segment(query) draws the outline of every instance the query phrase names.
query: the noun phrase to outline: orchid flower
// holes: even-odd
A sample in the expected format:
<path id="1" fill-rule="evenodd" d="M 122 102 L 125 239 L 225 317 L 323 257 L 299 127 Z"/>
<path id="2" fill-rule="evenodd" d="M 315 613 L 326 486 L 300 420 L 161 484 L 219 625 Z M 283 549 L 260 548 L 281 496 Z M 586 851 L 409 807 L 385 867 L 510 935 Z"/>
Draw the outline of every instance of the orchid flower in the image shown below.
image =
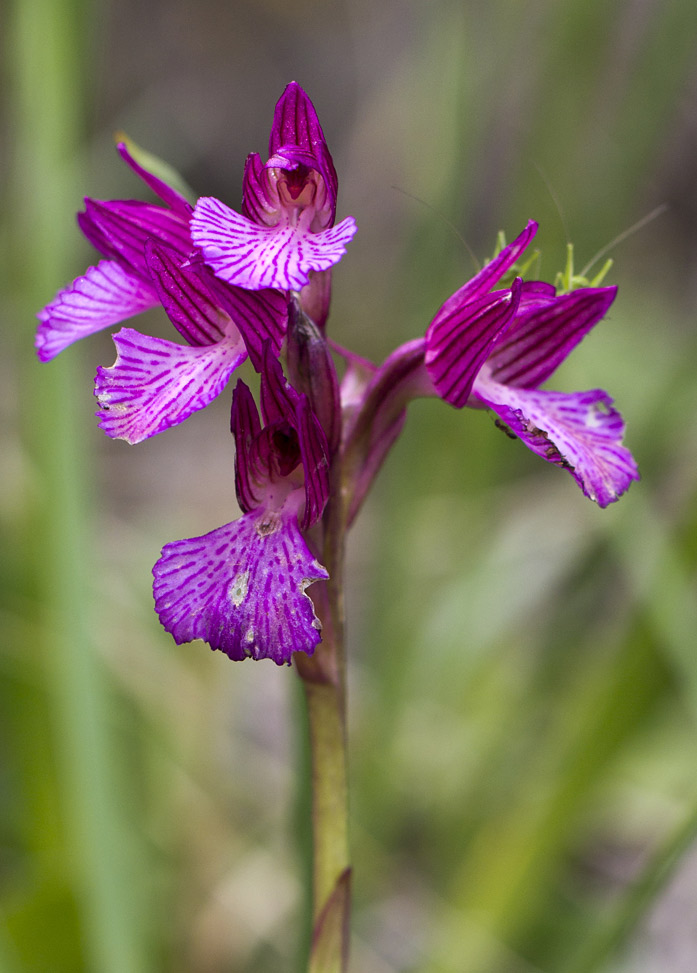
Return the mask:
<path id="1" fill-rule="evenodd" d="M 269 160 L 264 164 L 257 153 L 249 154 L 245 167 L 243 193 L 243 213 L 239 214 L 214 197 L 198 199 L 191 222 L 191 234 L 205 261 L 222 280 L 249 289 L 270 288 L 298 291 L 310 284 L 310 274 L 326 271 L 338 262 L 356 231 L 356 223 L 351 216 L 334 226 L 338 184 L 335 170 L 314 106 L 300 86 L 293 82 L 288 85 L 276 106 L 269 144 Z"/>
<path id="2" fill-rule="evenodd" d="M 118 354 L 114 366 L 98 369 L 94 390 L 100 405 L 100 426 L 107 435 L 135 443 L 175 425 L 216 397 L 248 353 L 259 355 L 263 338 L 270 338 L 277 353 L 280 349 L 286 322 L 285 302 L 280 292 L 269 290 L 253 293 L 218 282 L 201 262 L 191 258 L 194 248 L 188 226 L 192 208 L 182 194 L 142 167 L 122 142 L 117 147 L 124 160 L 167 205 L 163 206 L 132 200 L 100 201 L 87 198 L 85 211 L 77 216 L 84 235 L 106 257 L 63 290 L 40 313 L 36 341 L 38 357 L 47 362 L 75 341 L 161 304 L 187 345 L 149 336 L 125 327 L 114 336 Z"/>
<path id="3" fill-rule="evenodd" d="M 559 295 L 551 284 L 515 279 L 511 287 L 491 290 L 515 264 L 535 235 L 538 225 L 531 220 L 523 232 L 466 284 L 444 302 L 429 325 L 425 337 L 406 344 L 392 354 L 370 378 L 364 393 L 364 408 L 357 410 L 347 436 L 354 441 L 363 436 L 363 469 L 356 482 L 353 510 L 357 509 L 377 469 L 399 431 L 407 403 L 417 396 L 436 395 L 456 407 L 490 408 L 509 432 L 542 458 L 569 471 L 587 496 L 603 507 L 618 499 L 639 475 L 632 454 L 621 443 L 625 424 L 604 390 L 568 393 L 539 389 L 593 326 L 603 319 L 616 296 L 616 287 L 585 287 Z"/>
<path id="4" fill-rule="evenodd" d="M 320 519 L 329 495 L 327 439 L 304 394 L 299 394 L 284 380 L 282 369 L 267 343 L 261 377 L 261 410 L 264 423 L 263 428 L 251 392 L 239 379 L 233 395 L 231 426 L 236 446 L 236 489 L 243 517 L 200 537 L 167 544 L 153 570 L 156 609 L 163 624 L 179 644 L 199 637 L 234 660 L 271 658 L 278 664 L 289 664 L 294 651 L 312 654 L 320 639 L 320 623 L 305 589 L 313 582 L 328 578 L 328 573 L 311 552 L 302 533 Z"/>
<path id="5" fill-rule="evenodd" d="M 439 395 L 457 408 L 465 405 L 489 407 L 509 430 L 537 455 L 569 471 L 585 495 L 603 507 L 618 499 L 639 475 L 632 454 L 621 443 L 625 425 L 620 415 L 612 406 L 613 400 L 604 390 L 566 393 L 539 389 L 587 333 L 604 318 L 616 296 L 616 287 L 585 287 L 560 295 L 552 285 L 535 281 L 522 283 L 517 308 L 500 322 L 481 328 L 477 322 L 481 302 L 495 301 L 497 291 L 485 298 L 482 293 L 513 265 L 537 228 L 532 221 L 518 238 L 439 309 L 426 334 L 425 366 Z"/>

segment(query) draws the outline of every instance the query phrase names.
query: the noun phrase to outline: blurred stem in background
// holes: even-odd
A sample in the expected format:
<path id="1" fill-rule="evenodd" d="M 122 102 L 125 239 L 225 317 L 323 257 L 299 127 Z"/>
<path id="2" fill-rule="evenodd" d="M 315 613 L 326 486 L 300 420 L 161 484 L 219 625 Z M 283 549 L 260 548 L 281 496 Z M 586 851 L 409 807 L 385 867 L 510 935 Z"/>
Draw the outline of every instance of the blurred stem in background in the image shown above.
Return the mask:
<path id="1" fill-rule="evenodd" d="M 597 931 L 586 940 L 576 956 L 563 968 L 568 973 L 592 973 L 603 969 L 619 948 L 624 945 L 661 893 L 684 857 L 693 845 L 697 834 L 697 801 L 691 813 L 669 836 L 654 855 L 633 885 L 629 888 L 609 915 L 604 923 L 599 924 Z"/>
<path id="2" fill-rule="evenodd" d="M 87 22 L 85 5 L 74 0 L 16 0 L 6 38 L 15 103 L 10 285 L 27 326 L 16 338 L 24 439 L 36 492 L 27 498 L 18 550 L 36 566 L 24 592 L 35 600 L 37 622 L 32 639 L 17 650 L 35 676 L 33 705 L 27 708 L 17 749 L 34 748 L 33 774 L 22 781 L 24 838 L 37 864 L 38 873 L 24 878 L 6 918 L 21 969 L 75 970 L 75 956 L 82 953 L 84 967 L 102 973 L 142 973 L 147 967 L 143 876 L 136 873 L 134 840 L 124 826 L 124 790 L 118 778 L 109 686 L 95 643 L 100 621 L 92 616 L 91 577 L 93 573 L 89 484 L 92 480 L 89 419 L 75 393 L 81 352 L 73 350 L 45 369 L 33 356 L 31 323 L 37 310 L 73 272 L 72 247 L 66 244 L 79 195 L 76 160 L 84 111 Z M 57 900 L 73 894 L 76 900 L 71 910 Z"/>

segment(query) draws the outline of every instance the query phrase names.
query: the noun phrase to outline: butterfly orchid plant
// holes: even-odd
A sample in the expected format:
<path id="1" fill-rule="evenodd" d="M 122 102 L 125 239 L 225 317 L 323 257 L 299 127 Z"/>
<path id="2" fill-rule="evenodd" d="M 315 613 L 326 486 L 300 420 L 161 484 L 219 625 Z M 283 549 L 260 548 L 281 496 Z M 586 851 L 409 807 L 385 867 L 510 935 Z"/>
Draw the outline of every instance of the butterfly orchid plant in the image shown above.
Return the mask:
<path id="1" fill-rule="evenodd" d="M 624 424 L 605 390 L 559 393 L 541 387 L 587 333 L 606 316 L 616 296 L 616 287 L 582 286 L 560 291 L 549 283 L 521 278 L 516 269 L 538 230 L 534 221 L 443 304 L 420 334 L 377 366 L 329 341 L 327 334 L 332 272 L 358 229 L 352 216 L 336 222 L 338 179 L 315 109 L 301 86 L 289 83 L 276 106 L 266 163 L 254 152 L 245 162 L 242 213 L 209 196 L 193 204 L 126 141 L 117 145 L 122 158 L 160 201 L 87 199 L 78 226 L 103 258 L 60 292 L 40 313 L 36 342 L 39 359 L 49 361 L 75 341 L 161 304 L 182 341 L 164 340 L 125 326 L 114 335 L 117 355 L 114 365 L 98 369 L 95 386 L 100 426 L 108 436 L 136 443 L 169 429 L 220 396 L 246 358 L 259 374 L 259 402 L 239 377 L 232 392 L 231 429 L 235 445 L 236 489 L 241 516 L 205 535 L 166 544 L 153 570 L 155 607 L 163 626 L 178 643 L 201 639 L 233 660 L 266 659 L 296 668 L 306 688 L 313 759 L 314 923 L 310 967 L 315 973 L 347 969 L 350 882 L 346 769 L 346 671 L 342 587 L 345 537 L 383 461 L 402 430 L 411 400 L 436 396 L 452 407 L 484 409 L 534 453 L 570 474 L 586 496 L 603 507 L 617 500 L 639 474 L 631 454 L 622 444 Z"/>

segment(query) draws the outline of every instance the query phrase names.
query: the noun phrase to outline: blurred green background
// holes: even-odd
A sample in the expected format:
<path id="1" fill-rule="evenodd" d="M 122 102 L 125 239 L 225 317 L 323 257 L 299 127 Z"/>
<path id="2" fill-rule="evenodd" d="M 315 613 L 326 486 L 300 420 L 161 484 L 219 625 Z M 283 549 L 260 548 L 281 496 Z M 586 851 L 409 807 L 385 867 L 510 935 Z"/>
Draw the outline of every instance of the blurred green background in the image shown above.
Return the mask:
<path id="1" fill-rule="evenodd" d="M 340 176 L 339 216 L 354 215 L 361 230 L 335 274 L 331 336 L 376 361 L 422 331 L 439 305 L 475 269 L 462 238 L 483 258 L 501 228 L 511 239 L 531 216 L 541 222 L 542 275 L 553 280 L 573 239 L 579 267 L 659 204 L 668 210 L 612 251 L 620 294 L 610 314 L 554 377 L 557 389 L 608 388 L 624 415 L 643 480 L 604 512 L 584 498 L 570 477 L 499 434 L 488 415 L 418 401 L 351 538 L 349 571 L 355 973 L 693 973 L 697 966 L 697 612 L 696 601 L 697 333 L 697 6 L 690 0 L 533 0 L 280 2 L 9 0 L 2 23 L 2 253 L 0 564 L 0 970 L 4 973 L 276 973 L 298 969 L 305 935 L 307 822 L 302 708 L 295 673 L 266 664 L 235 665 L 199 643 L 178 648 L 160 627 L 152 607 L 150 570 L 164 542 L 211 530 L 235 517 L 232 444 L 226 430 L 229 394 L 179 427 L 135 448 L 107 440 L 96 427 L 91 389 L 96 366 L 114 361 L 110 336 L 98 335 L 41 366 L 33 354 L 34 313 L 94 259 L 73 221 L 84 194 L 107 198 L 145 195 L 113 149 L 112 132 L 121 130 L 180 169 L 197 192 L 238 204 L 245 154 L 265 150 L 274 103 L 291 78 L 305 86 L 319 112 Z"/>

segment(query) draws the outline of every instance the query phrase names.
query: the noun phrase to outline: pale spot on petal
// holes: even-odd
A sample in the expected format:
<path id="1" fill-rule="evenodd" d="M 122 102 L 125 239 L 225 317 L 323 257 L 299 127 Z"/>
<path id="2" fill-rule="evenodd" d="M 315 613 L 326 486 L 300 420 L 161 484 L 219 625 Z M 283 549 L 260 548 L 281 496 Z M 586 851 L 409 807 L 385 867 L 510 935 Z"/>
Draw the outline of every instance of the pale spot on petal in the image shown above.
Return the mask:
<path id="1" fill-rule="evenodd" d="M 250 572 L 247 570 L 236 576 L 233 580 L 230 587 L 230 598 L 232 602 L 236 607 L 240 605 L 247 595 Z M 247 633 L 247 641 L 253 641 L 253 629 L 252 632 L 252 638 L 249 638 L 250 632 Z"/>

